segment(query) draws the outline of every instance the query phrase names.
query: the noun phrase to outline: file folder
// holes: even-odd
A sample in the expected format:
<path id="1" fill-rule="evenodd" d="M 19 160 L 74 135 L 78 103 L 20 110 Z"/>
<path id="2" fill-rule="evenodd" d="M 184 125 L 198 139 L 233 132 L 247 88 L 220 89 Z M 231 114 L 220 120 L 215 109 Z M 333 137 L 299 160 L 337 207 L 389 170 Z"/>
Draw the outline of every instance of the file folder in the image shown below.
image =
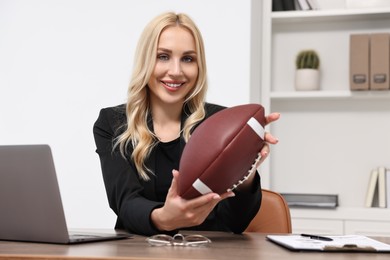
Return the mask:
<path id="1" fill-rule="evenodd" d="M 390 66 L 389 65 L 390 61 L 389 50 L 390 46 L 389 41 L 390 38 L 389 33 L 376 33 L 371 35 L 370 46 L 370 54 L 371 52 L 370 59 L 371 68 L 370 86 L 372 90 L 389 90 L 389 70 Z"/>
<path id="2" fill-rule="evenodd" d="M 370 34 L 351 34 L 350 37 L 350 90 L 370 90 Z"/>

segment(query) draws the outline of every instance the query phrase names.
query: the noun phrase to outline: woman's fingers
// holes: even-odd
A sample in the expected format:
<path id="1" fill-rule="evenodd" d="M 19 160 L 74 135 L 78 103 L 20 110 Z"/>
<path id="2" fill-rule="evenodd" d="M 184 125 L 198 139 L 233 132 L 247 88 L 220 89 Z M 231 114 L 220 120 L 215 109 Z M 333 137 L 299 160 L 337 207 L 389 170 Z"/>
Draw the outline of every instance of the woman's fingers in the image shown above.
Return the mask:
<path id="1" fill-rule="evenodd" d="M 280 113 L 275 112 L 273 113 L 272 113 L 267 116 L 266 117 L 266 125 L 267 125 L 273 122 L 278 120 L 280 117 Z"/>

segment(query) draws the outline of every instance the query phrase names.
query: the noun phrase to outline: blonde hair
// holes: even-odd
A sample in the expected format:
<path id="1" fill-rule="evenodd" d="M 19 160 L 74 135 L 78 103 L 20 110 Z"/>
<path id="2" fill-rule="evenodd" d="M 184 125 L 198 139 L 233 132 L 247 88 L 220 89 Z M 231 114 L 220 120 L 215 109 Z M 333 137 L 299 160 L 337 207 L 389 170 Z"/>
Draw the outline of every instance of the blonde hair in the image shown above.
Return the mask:
<path id="1" fill-rule="evenodd" d="M 187 142 L 190 137 L 191 131 L 195 125 L 205 117 L 204 102 L 207 89 L 206 65 L 203 39 L 199 30 L 193 21 L 186 14 L 176 14 L 172 12 L 168 12 L 160 15 L 153 19 L 145 28 L 141 36 L 137 46 L 134 67 L 131 80 L 128 89 L 128 94 L 126 108 L 127 123 L 125 126 L 125 130 L 116 140 L 114 147 L 118 146 L 123 157 L 129 156 L 128 151 L 129 144 L 133 147 L 131 158 L 134 162 L 139 175 L 144 180 L 150 180 L 149 174 L 153 174 L 149 168 L 145 165 L 145 161 L 158 141 L 155 135 L 148 127 L 148 116 L 150 112 L 150 108 L 149 93 L 147 85 L 155 66 L 158 42 L 162 31 L 166 28 L 172 26 L 181 26 L 190 31 L 195 40 L 197 56 L 198 76 L 195 86 L 188 94 L 183 105 L 187 107 L 190 116 L 186 120 L 182 129 L 184 140 Z"/>

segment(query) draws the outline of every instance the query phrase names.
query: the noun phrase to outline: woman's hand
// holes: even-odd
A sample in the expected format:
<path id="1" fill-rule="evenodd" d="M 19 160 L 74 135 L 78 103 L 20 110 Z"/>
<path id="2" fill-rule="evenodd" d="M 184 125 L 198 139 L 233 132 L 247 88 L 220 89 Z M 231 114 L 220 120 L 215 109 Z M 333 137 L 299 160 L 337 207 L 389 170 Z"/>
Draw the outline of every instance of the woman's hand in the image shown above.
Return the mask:
<path id="1" fill-rule="evenodd" d="M 214 193 L 209 193 L 190 200 L 183 199 L 178 193 L 177 180 L 179 172 L 173 169 L 173 178 L 170 189 L 169 189 L 165 203 L 163 207 L 153 210 L 151 214 L 151 219 L 156 228 L 162 231 L 171 231 L 179 228 L 195 226 L 203 223 L 206 218 L 218 203 L 225 198 L 234 196 L 234 192 L 228 192 L 221 195 Z"/>
<path id="2" fill-rule="evenodd" d="M 276 144 L 278 143 L 278 139 L 271 135 L 270 133 L 266 132 L 265 135 L 265 143 L 260 153 L 261 157 L 261 158 L 257 166 L 258 166 L 265 160 L 269 153 L 270 147 L 269 149 L 269 144 Z M 266 125 L 268 125 L 273 122 L 277 121 L 280 117 L 280 114 L 278 113 L 272 113 L 267 116 L 266 117 Z"/>

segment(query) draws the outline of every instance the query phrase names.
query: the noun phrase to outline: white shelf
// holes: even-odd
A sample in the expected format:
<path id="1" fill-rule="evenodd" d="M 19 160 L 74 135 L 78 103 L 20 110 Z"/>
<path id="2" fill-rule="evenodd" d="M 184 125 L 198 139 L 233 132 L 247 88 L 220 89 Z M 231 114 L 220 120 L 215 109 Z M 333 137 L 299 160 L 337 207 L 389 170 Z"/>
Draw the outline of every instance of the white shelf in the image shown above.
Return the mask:
<path id="1" fill-rule="evenodd" d="M 384 8 L 378 9 L 350 9 L 328 10 L 295 11 L 272 12 L 271 16 L 273 24 L 284 23 L 291 23 L 313 21 L 320 22 L 333 21 L 331 22 L 338 21 L 354 20 L 365 19 L 381 19 L 386 18 L 387 20 L 390 16 L 390 8 Z"/>
<path id="2" fill-rule="evenodd" d="M 345 91 L 342 90 L 338 91 L 278 91 L 269 93 L 272 100 L 284 100 L 305 99 L 360 99 L 358 100 L 365 99 L 390 99 L 390 91 Z"/>
<path id="3" fill-rule="evenodd" d="M 291 216 L 292 218 L 309 219 L 331 219 L 336 220 L 343 219 L 341 220 L 375 221 L 379 221 L 390 222 L 390 208 L 375 208 L 353 207 L 338 207 L 334 209 L 314 209 L 292 208 L 290 210 Z"/>

